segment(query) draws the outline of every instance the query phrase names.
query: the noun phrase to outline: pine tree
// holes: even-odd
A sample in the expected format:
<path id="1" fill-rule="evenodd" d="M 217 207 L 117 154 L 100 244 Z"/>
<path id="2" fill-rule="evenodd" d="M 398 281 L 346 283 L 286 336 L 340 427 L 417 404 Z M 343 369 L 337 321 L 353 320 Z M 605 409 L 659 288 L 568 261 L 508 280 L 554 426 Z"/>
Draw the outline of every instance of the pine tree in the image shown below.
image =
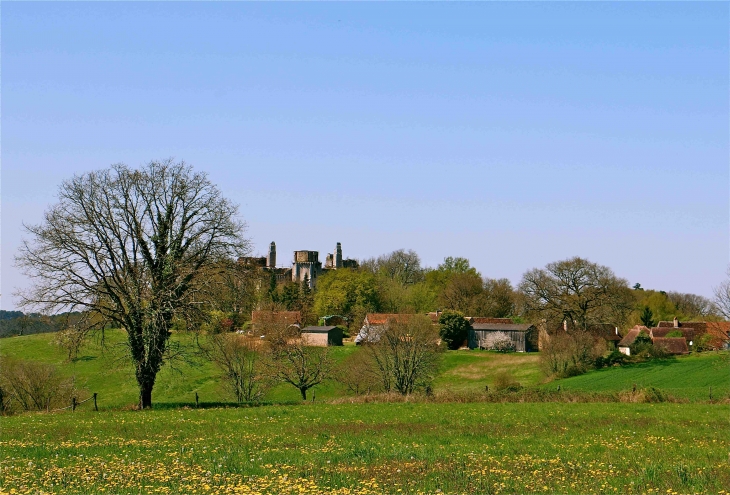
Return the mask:
<path id="1" fill-rule="evenodd" d="M 647 326 L 645 327 L 652 328 L 655 324 L 653 317 L 653 313 L 649 307 L 645 306 L 640 318 L 642 325 Z"/>

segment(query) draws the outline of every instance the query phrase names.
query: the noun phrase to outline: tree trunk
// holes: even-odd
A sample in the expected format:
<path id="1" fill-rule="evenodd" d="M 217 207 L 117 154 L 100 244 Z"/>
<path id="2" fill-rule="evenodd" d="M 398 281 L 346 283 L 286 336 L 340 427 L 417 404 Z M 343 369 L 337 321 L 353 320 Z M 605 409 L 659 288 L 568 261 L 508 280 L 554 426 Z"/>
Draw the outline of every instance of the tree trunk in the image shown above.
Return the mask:
<path id="1" fill-rule="evenodd" d="M 139 384 L 140 392 L 140 409 L 152 408 L 152 399 L 151 401 L 152 389 L 153 387 L 151 383 L 147 383 L 143 384 Z"/>
<path id="2" fill-rule="evenodd" d="M 305 388 L 300 388 L 301 396 L 302 394 L 302 398 L 305 402 L 307 400 L 307 396 L 306 395 L 307 389 Z"/>

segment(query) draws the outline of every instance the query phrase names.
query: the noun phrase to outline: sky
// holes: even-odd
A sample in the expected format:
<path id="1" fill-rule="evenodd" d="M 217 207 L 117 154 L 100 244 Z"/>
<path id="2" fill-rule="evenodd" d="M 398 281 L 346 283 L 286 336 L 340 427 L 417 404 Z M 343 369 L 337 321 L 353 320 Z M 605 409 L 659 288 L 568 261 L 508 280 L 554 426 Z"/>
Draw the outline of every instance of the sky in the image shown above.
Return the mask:
<path id="1" fill-rule="evenodd" d="M 725 279 L 729 253 L 730 155 L 730 6 L 727 2 L 365 3 L 51 3 L 3 2 L 1 9 L 1 309 L 17 308 L 13 292 L 29 284 L 13 263 L 26 224 L 39 224 L 63 180 L 120 162 L 134 167 L 173 156 L 206 173 L 227 197 L 238 203 L 256 254 L 264 255 L 271 240 L 277 242 L 278 264 L 289 263 L 295 249 L 319 250 L 321 261 L 341 241 L 344 257 L 363 259 L 403 248 L 416 250 L 425 266 L 435 266 L 447 256 L 464 256 L 485 276 L 519 282 L 524 271 L 577 255 L 612 268 L 618 276 L 651 289 L 712 295 L 713 288 Z"/>

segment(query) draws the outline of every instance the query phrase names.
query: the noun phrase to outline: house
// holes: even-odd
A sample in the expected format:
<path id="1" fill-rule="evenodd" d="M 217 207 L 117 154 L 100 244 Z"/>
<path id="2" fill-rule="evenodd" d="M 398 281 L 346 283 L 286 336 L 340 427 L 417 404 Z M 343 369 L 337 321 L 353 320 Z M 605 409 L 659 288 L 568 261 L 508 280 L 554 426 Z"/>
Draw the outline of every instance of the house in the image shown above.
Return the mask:
<path id="1" fill-rule="evenodd" d="M 707 339 L 707 344 L 710 348 L 718 350 L 730 348 L 730 322 L 717 322 L 695 321 L 681 322 L 676 318 L 672 321 L 660 321 L 656 328 L 652 329 L 653 336 L 661 338 L 673 332 L 679 332 L 688 341 L 691 350 L 693 345 L 706 335 L 710 335 Z"/>
<path id="2" fill-rule="evenodd" d="M 630 347 L 634 342 L 640 333 L 643 332 L 649 335 L 649 329 L 645 326 L 637 325 L 629 330 L 623 338 L 618 342 L 617 346 L 619 351 L 627 356 L 631 355 Z"/>
<path id="3" fill-rule="evenodd" d="M 543 323 L 540 327 L 538 342 L 540 350 L 549 342 L 551 337 L 563 333 L 573 334 L 576 333 L 587 333 L 593 336 L 596 341 L 604 341 L 610 349 L 616 348 L 622 337 L 619 332 L 618 327 L 610 323 L 589 323 L 585 325 L 579 325 L 572 321 L 565 320 L 559 325 L 553 326 L 552 330 L 544 319 Z"/>
<path id="4" fill-rule="evenodd" d="M 320 346 L 324 347 L 331 346 L 343 346 L 343 332 L 341 328 L 336 326 L 308 326 L 302 329 L 301 335 L 303 343 L 310 346 Z"/>
<path id="5" fill-rule="evenodd" d="M 502 333 L 510 338 L 517 352 L 525 352 L 536 351 L 538 346 L 538 333 L 536 327 L 531 324 L 513 324 L 511 319 L 490 319 L 492 320 L 500 320 L 500 322 L 494 323 L 487 322 L 481 323 L 472 323 L 468 338 L 468 344 L 470 349 L 478 348 L 483 349 L 491 347 L 490 340 L 497 334 Z M 480 318 L 478 317 L 471 320 L 491 320 L 488 318 Z M 504 320 L 510 321 L 510 323 L 501 322 Z"/>
<path id="6" fill-rule="evenodd" d="M 380 337 L 380 332 L 384 329 L 387 322 L 392 321 L 400 323 L 405 323 L 415 316 L 415 314 L 396 314 L 374 313 L 368 313 L 365 318 L 362 326 L 354 341 L 357 345 L 367 342 L 377 342 Z"/>

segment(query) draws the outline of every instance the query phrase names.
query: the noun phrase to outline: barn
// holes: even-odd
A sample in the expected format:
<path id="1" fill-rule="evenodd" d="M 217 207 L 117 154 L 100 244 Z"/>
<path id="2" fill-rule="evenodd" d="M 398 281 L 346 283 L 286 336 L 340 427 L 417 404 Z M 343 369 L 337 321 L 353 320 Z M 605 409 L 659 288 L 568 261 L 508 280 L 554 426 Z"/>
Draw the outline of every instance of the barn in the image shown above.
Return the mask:
<path id="1" fill-rule="evenodd" d="M 320 346 L 324 347 L 331 346 L 343 346 L 343 332 L 341 328 L 336 326 L 308 326 L 301 330 L 301 337 L 304 344 L 311 346 Z"/>
<path id="2" fill-rule="evenodd" d="M 538 336 L 535 326 L 530 324 L 498 323 L 472 323 L 472 328 L 469 332 L 468 344 L 471 349 L 479 348 L 484 349 L 490 347 L 488 343 L 491 337 L 500 332 L 506 334 L 512 342 L 517 352 L 527 352 L 536 351 L 538 346 L 537 338 Z"/>

